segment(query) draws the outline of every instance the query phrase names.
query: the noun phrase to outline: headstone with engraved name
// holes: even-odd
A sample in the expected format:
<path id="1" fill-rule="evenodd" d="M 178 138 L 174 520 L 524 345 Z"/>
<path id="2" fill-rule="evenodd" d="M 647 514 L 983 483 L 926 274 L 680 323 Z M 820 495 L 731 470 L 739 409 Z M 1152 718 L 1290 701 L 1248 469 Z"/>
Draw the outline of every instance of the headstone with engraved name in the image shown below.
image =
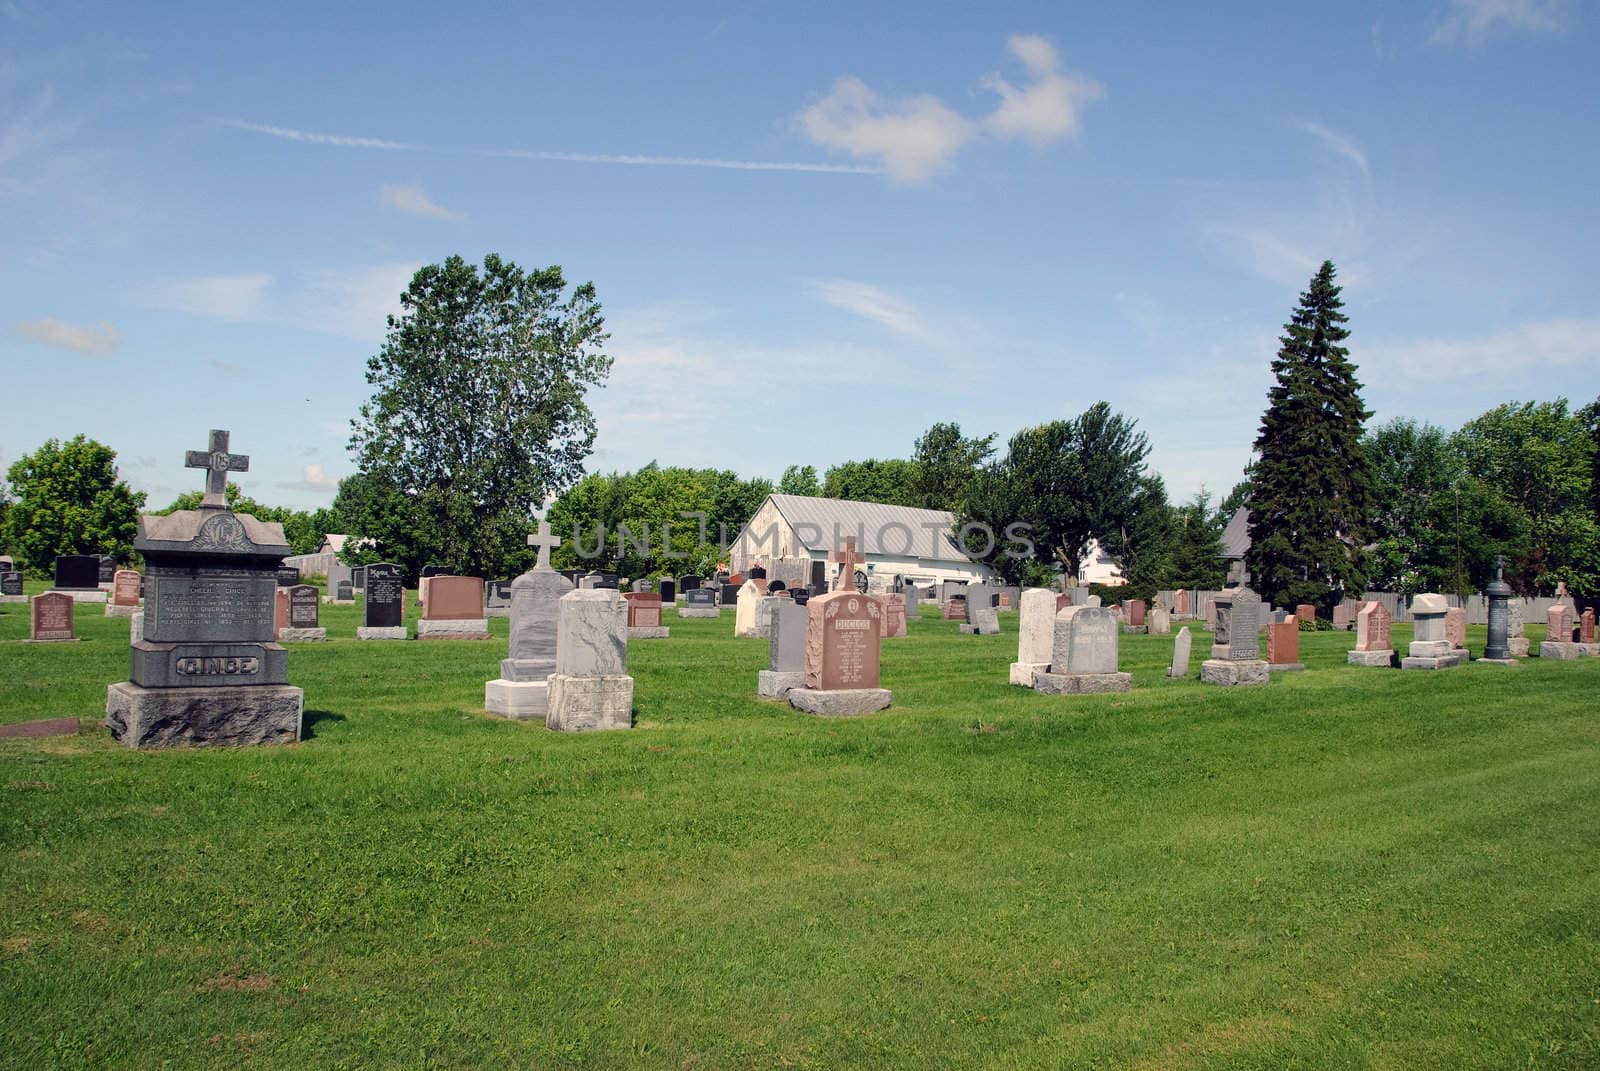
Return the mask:
<path id="1" fill-rule="evenodd" d="M 1132 674 L 1118 671 L 1118 647 L 1121 628 L 1112 608 L 1083 606 L 1067 608 L 1057 613 L 1054 623 L 1050 671 L 1035 674 L 1034 690 L 1044 694 L 1086 694 L 1130 691 Z"/>
<path id="2" fill-rule="evenodd" d="M 367 582 L 364 591 L 362 624 L 357 628 L 357 638 L 363 640 L 404 640 L 409 637 L 404 623 L 406 592 L 404 586 L 404 570 L 400 565 L 392 563 L 372 563 L 367 566 Z"/>
<path id="3" fill-rule="evenodd" d="M 627 627 L 629 640 L 662 639 L 669 638 L 669 629 L 662 624 L 662 614 L 663 600 L 658 593 L 635 591 L 624 596 L 627 602 Z"/>
<path id="4" fill-rule="evenodd" d="M 277 570 L 276 577 L 277 586 L 281 588 L 288 588 L 299 584 L 301 575 L 299 568 L 294 566 L 280 565 Z"/>
<path id="5" fill-rule="evenodd" d="M 738 590 L 735 603 L 735 638 L 765 638 L 769 633 L 762 626 L 762 617 L 759 604 L 765 595 L 755 579 L 746 579 Z"/>
<path id="6" fill-rule="evenodd" d="M 1018 654 L 1016 662 L 1012 663 L 1009 670 L 1009 683 L 1032 689 L 1037 673 L 1048 671 L 1053 650 L 1055 619 L 1058 599 L 1068 598 L 1045 588 L 1029 588 L 1021 592 L 1020 601 Z"/>
<path id="7" fill-rule="evenodd" d="M 105 616 L 130 617 L 139 610 L 142 577 L 138 572 L 131 570 L 118 570 L 113 575 L 111 590 L 105 610 Z"/>
<path id="8" fill-rule="evenodd" d="M 287 652 L 277 643 L 273 625 L 277 567 L 289 550 L 281 525 L 229 510 L 224 496 L 228 472 L 248 469 L 248 457 L 228 453 L 228 433 L 212 431 L 209 450 L 188 452 L 186 466 L 207 470 L 207 490 L 199 509 L 141 516 L 134 544 L 146 562 L 146 600 L 142 639 L 130 645 L 130 679 L 108 687 L 106 722 L 114 739 L 136 748 L 283 743 L 299 739 L 303 709 L 303 691 L 287 683 Z"/>
<path id="9" fill-rule="evenodd" d="M 952 620 L 965 623 L 967 619 L 967 600 L 965 594 L 947 597 L 943 603 L 943 619 Z"/>
<path id="10" fill-rule="evenodd" d="M 486 682 L 485 705 L 487 712 L 518 720 L 543 718 L 548 711 L 549 675 L 555 671 L 560 600 L 574 589 L 572 579 L 550 567 L 549 552 L 560 544 L 546 521 L 541 521 L 537 532 L 527 536 L 527 545 L 539 548 L 536 565 L 512 581 L 509 657 L 501 662 L 500 678 Z"/>
<path id="11" fill-rule="evenodd" d="M 1263 610 L 1260 597 L 1248 587 L 1239 586 L 1223 590 L 1213 598 L 1213 611 L 1215 615 L 1214 640 L 1210 658 L 1201 664 L 1201 682 L 1230 686 L 1265 685 L 1269 680 L 1267 663 L 1260 658 L 1259 634 Z"/>
<path id="12" fill-rule="evenodd" d="M 877 598 L 852 591 L 847 581 L 844 588 L 811 598 L 805 608 L 807 619 L 804 688 L 792 688 L 787 695 L 791 706 L 803 712 L 828 716 L 854 716 L 884 709 L 893 700 L 890 691 L 879 686 L 879 662 L 882 606 Z"/>
<path id="13" fill-rule="evenodd" d="M 701 587 L 688 590 L 685 595 L 685 605 L 678 609 L 678 617 L 683 618 L 716 618 L 720 616 L 720 611 L 716 605 L 715 594 L 711 588 Z"/>
<path id="14" fill-rule="evenodd" d="M 326 629 L 319 624 L 320 592 L 314 585 L 298 584 L 283 592 L 287 599 L 287 622 L 278 632 L 279 643 L 325 642 L 327 638 Z"/>
<path id="15" fill-rule="evenodd" d="M 805 651 L 808 626 L 808 610 L 790 600 L 783 600 L 773 611 L 771 621 L 769 667 L 758 672 L 758 695 L 764 698 L 782 699 L 793 689 L 804 686 Z"/>
<path id="16" fill-rule="evenodd" d="M 339 604 L 353 603 L 355 586 L 354 577 L 355 570 L 351 567 L 335 561 L 328 569 L 326 580 L 327 598 L 330 603 Z"/>
<path id="17" fill-rule="evenodd" d="M 485 589 L 485 617 L 509 617 L 512 597 L 512 579 L 486 581 Z"/>
<path id="18" fill-rule="evenodd" d="M 23 573 L 14 570 L 0 571 L 0 602 L 7 603 L 25 603 Z"/>
<path id="19" fill-rule="evenodd" d="M 1284 621 L 1267 624 L 1267 658 L 1269 671 L 1282 672 L 1302 671 L 1306 668 L 1299 660 L 1299 627 L 1297 615 L 1286 615 Z"/>
<path id="20" fill-rule="evenodd" d="M 881 619 L 881 630 L 882 638 L 903 638 L 907 636 L 907 608 L 904 593 L 888 592 L 878 597 L 883 607 L 884 612 Z"/>
<path id="21" fill-rule="evenodd" d="M 678 593 L 676 583 L 671 577 L 659 580 L 659 592 L 664 606 L 675 606 Z"/>
<path id="22" fill-rule="evenodd" d="M 1575 625 L 1574 608 L 1569 602 L 1561 601 L 1551 606 L 1547 612 L 1547 639 L 1540 644 L 1539 654 L 1542 659 L 1569 660 L 1583 657 L 1600 655 L 1600 645 L 1582 642 L 1581 637 L 1574 641 L 1574 629 L 1581 626 Z"/>
<path id="23" fill-rule="evenodd" d="M 569 592 L 558 601 L 556 664 L 549 681 L 546 727 L 560 731 L 581 731 L 631 728 L 632 720 L 633 678 L 627 674 L 627 636 L 621 596 L 615 588 L 596 588 Z"/>
<path id="24" fill-rule="evenodd" d="M 996 607 L 994 605 L 996 589 L 984 584 L 973 584 L 967 588 L 965 601 L 966 621 L 958 628 L 962 634 L 985 635 L 996 635 L 1000 632 Z"/>
<path id="25" fill-rule="evenodd" d="M 487 618 L 484 614 L 484 581 L 477 577 L 437 574 L 429 578 L 429 599 L 423 606 L 423 615 L 417 626 L 417 639 L 486 640 L 490 638 Z"/>
<path id="26" fill-rule="evenodd" d="M 1392 626 L 1392 616 L 1382 602 L 1372 599 L 1364 604 L 1355 618 L 1356 636 L 1356 647 L 1347 654 L 1347 664 L 1373 667 L 1390 667 L 1394 658 L 1391 636 Z"/>
<path id="27" fill-rule="evenodd" d="M 116 569 L 116 561 L 111 555 L 97 555 L 97 584 L 101 586 L 107 586 L 113 581 Z"/>
<path id="28" fill-rule="evenodd" d="M 73 616 L 74 600 L 67 594 L 60 592 L 46 592 L 32 597 L 30 601 L 30 627 L 29 642 L 38 643 L 73 642 L 77 641 L 73 630 Z"/>

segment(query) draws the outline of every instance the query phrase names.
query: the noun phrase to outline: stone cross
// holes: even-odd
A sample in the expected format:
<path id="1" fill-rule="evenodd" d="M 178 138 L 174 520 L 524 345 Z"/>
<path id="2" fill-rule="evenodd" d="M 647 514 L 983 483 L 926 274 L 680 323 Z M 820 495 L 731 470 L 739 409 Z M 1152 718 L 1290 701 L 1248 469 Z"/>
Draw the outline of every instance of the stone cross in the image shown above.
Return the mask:
<path id="1" fill-rule="evenodd" d="M 227 509 L 225 492 L 228 471 L 249 471 L 249 456 L 229 453 L 229 431 L 212 429 L 210 433 L 209 451 L 187 451 L 185 467 L 208 470 L 206 492 L 201 503 L 201 509 Z"/>
<path id="2" fill-rule="evenodd" d="M 835 590 L 855 589 L 854 566 L 866 562 L 865 556 L 857 553 L 855 539 L 851 538 L 845 541 L 845 547 L 835 552 L 834 562 L 839 566 Z"/>
<path id="3" fill-rule="evenodd" d="M 561 540 L 552 534 L 549 524 L 547 520 L 540 520 L 537 533 L 528 534 L 526 542 L 530 546 L 539 547 L 538 558 L 535 568 L 542 569 L 550 569 L 550 551 L 561 544 Z"/>

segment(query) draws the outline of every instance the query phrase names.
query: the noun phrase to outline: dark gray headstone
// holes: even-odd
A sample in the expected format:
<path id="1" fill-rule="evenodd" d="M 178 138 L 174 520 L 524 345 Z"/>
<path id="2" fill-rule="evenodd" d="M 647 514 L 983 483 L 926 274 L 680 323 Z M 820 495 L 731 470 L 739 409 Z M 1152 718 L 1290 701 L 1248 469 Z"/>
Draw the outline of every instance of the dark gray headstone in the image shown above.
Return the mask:
<path id="1" fill-rule="evenodd" d="M 21 573 L 16 571 L 0 572 L 0 595 L 14 596 L 23 594 L 23 578 Z"/>
<path id="2" fill-rule="evenodd" d="M 100 571 L 100 564 L 97 556 L 89 555 L 69 555 L 56 557 L 54 588 L 70 590 L 90 590 L 98 588 Z"/>
<path id="3" fill-rule="evenodd" d="M 388 563 L 377 563 L 367 566 L 367 585 L 365 589 L 363 626 L 368 628 L 397 627 L 403 625 L 404 594 L 404 571 L 400 565 Z"/>
<path id="4" fill-rule="evenodd" d="M 486 581 L 485 589 L 486 608 L 510 608 L 512 599 L 512 579 L 507 579 Z"/>
<path id="5" fill-rule="evenodd" d="M 677 594 L 675 582 L 669 578 L 664 578 L 659 582 L 660 594 L 663 604 L 669 606 L 675 603 Z"/>
<path id="6" fill-rule="evenodd" d="M 710 609 L 715 608 L 715 594 L 710 588 L 697 588 L 686 592 L 686 602 L 688 607 L 702 609 Z"/>
<path id="7" fill-rule="evenodd" d="M 276 583 L 278 587 L 294 587 L 300 583 L 300 570 L 293 566 L 280 565 L 277 570 Z"/>
<path id="8" fill-rule="evenodd" d="M 826 592 L 828 588 L 828 562 L 820 560 L 811 562 L 811 572 L 809 586 L 810 590 L 816 592 Z"/>
<path id="9" fill-rule="evenodd" d="M 364 590 L 365 586 L 366 568 L 365 566 L 352 567 L 352 588 L 356 590 Z"/>
<path id="10" fill-rule="evenodd" d="M 354 601 L 354 589 L 351 580 L 340 580 L 336 586 L 334 597 L 336 601 L 343 602 L 350 602 Z"/>
<path id="11" fill-rule="evenodd" d="M 114 558 L 108 555 L 98 555 L 97 578 L 97 584 L 114 582 L 116 566 Z"/>
<path id="12" fill-rule="evenodd" d="M 290 587 L 288 592 L 289 602 L 288 628 L 319 628 L 319 589 L 312 585 L 295 585 Z"/>
<path id="13" fill-rule="evenodd" d="M 702 583 L 702 578 L 695 575 L 685 575 L 678 578 L 678 587 L 686 594 L 701 587 Z"/>
<path id="14" fill-rule="evenodd" d="M 452 571 L 449 566 L 436 563 L 425 565 L 422 570 L 420 576 L 424 578 L 428 578 L 438 575 L 452 575 Z"/>
<path id="15" fill-rule="evenodd" d="M 795 603 L 790 599 L 779 599 L 771 604 L 770 649 L 769 671 L 778 672 L 804 672 L 808 612 L 804 607 Z"/>
<path id="16" fill-rule="evenodd" d="M 731 584 L 722 584 L 719 601 L 719 605 L 725 607 L 735 606 L 737 602 L 739 586 Z"/>

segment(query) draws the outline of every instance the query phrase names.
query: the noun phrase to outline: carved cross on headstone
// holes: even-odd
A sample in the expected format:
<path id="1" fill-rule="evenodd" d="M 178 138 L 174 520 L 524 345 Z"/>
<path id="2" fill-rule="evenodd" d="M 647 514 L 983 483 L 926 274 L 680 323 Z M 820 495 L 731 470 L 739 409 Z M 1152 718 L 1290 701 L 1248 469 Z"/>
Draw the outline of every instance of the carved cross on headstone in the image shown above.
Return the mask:
<path id="1" fill-rule="evenodd" d="M 833 590 L 837 591 L 855 588 L 854 572 L 856 565 L 866 562 L 865 556 L 857 553 L 855 538 L 846 539 L 844 548 L 835 552 L 834 561 L 839 566 Z"/>
<path id="2" fill-rule="evenodd" d="M 201 503 L 201 509 L 227 509 L 225 494 L 228 471 L 249 471 L 249 456 L 229 453 L 229 431 L 212 429 L 210 433 L 210 446 L 208 451 L 187 451 L 185 467 L 208 470 L 206 492 Z"/>
<path id="3" fill-rule="evenodd" d="M 561 540 L 552 534 L 549 524 L 547 520 L 540 520 L 537 533 L 529 534 L 526 539 L 527 545 L 539 547 L 538 558 L 535 568 L 542 569 L 550 569 L 550 551 L 561 544 Z"/>

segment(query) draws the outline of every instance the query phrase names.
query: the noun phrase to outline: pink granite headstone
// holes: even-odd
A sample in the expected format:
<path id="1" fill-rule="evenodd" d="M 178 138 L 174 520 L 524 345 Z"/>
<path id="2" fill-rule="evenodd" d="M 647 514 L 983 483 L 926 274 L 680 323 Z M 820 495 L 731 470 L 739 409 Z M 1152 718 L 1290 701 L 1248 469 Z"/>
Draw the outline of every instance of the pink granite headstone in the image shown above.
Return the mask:
<path id="1" fill-rule="evenodd" d="M 906 637 L 907 633 L 907 609 L 904 595 L 900 593 L 888 593 L 879 597 L 884 611 L 881 618 L 881 637 L 886 638 Z"/>
<path id="2" fill-rule="evenodd" d="M 1174 614 L 1179 615 L 1188 615 L 1191 611 L 1190 592 L 1186 589 L 1180 589 L 1175 593 L 1174 608 Z"/>
<path id="3" fill-rule="evenodd" d="M 1267 659 L 1270 665 L 1287 665 L 1298 663 L 1299 628 L 1297 618 L 1291 614 L 1284 622 L 1267 624 Z"/>
<path id="4" fill-rule="evenodd" d="M 288 588 L 276 588 L 275 593 L 274 608 L 274 635 L 289 627 L 289 609 L 290 605 Z"/>
<path id="5" fill-rule="evenodd" d="M 1547 610 L 1547 642 L 1558 643 L 1572 643 L 1573 621 L 1572 608 L 1564 603 L 1557 603 Z"/>
<path id="6" fill-rule="evenodd" d="M 424 606 L 424 619 L 437 621 L 454 620 L 477 620 L 485 618 L 484 580 L 477 577 L 446 575 L 437 575 L 429 578 L 428 596 Z"/>
<path id="7" fill-rule="evenodd" d="M 70 595 L 58 592 L 47 592 L 32 597 L 30 601 L 30 639 L 35 642 L 59 642 L 74 640 L 73 625 L 74 601 Z"/>
<path id="8" fill-rule="evenodd" d="M 1596 616 L 1593 608 L 1586 608 L 1580 619 L 1580 642 L 1586 644 L 1593 644 L 1596 640 Z"/>
<path id="9" fill-rule="evenodd" d="M 627 603 L 627 624 L 629 628 L 658 628 L 661 624 L 662 598 L 658 593 L 648 592 L 636 592 L 623 595 Z"/>
<path id="10" fill-rule="evenodd" d="M 809 599 L 805 657 L 805 685 L 807 689 L 824 691 L 878 688 L 882 607 L 877 598 L 849 591 L 838 591 Z"/>
<path id="11" fill-rule="evenodd" d="M 1060 610 L 1072 605 L 1072 596 L 1069 594 L 1058 594 L 1056 598 L 1055 610 L 1058 614 Z"/>
<path id="12" fill-rule="evenodd" d="M 1297 605 L 1294 616 L 1299 622 L 1310 622 L 1314 625 L 1317 617 L 1315 605 L 1303 603 Z"/>
<path id="13" fill-rule="evenodd" d="M 138 607 L 141 578 L 138 572 L 131 570 L 119 570 L 114 573 L 112 585 L 111 601 L 113 605 L 119 606 Z"/>
<path id="14" fill-rule="evenodd" d="M 1381 602 L 1374 600 L 1366 603 L 1356 618 L 1357 634 L 1356 651 L 1384 651 L 1391 650 L 1392 616 Z"/>
<path id="15" fill-rule="evenodd" d="M 1146 605 L 1143 599 L 1134 599 L 1126 601 L 1123 605 L 1125 621 L 1131 627 L 1143 627 L 1146 622 Z"/>
<path id="16" fill-rule="evenodd" d="M 1464 609 L 1457 607 L 1451 607 L 1446 610 L 1445 619 L 1445 637 L 1453 649 L 1463 649 L 1466 645 L 1466 613 Z"/>

